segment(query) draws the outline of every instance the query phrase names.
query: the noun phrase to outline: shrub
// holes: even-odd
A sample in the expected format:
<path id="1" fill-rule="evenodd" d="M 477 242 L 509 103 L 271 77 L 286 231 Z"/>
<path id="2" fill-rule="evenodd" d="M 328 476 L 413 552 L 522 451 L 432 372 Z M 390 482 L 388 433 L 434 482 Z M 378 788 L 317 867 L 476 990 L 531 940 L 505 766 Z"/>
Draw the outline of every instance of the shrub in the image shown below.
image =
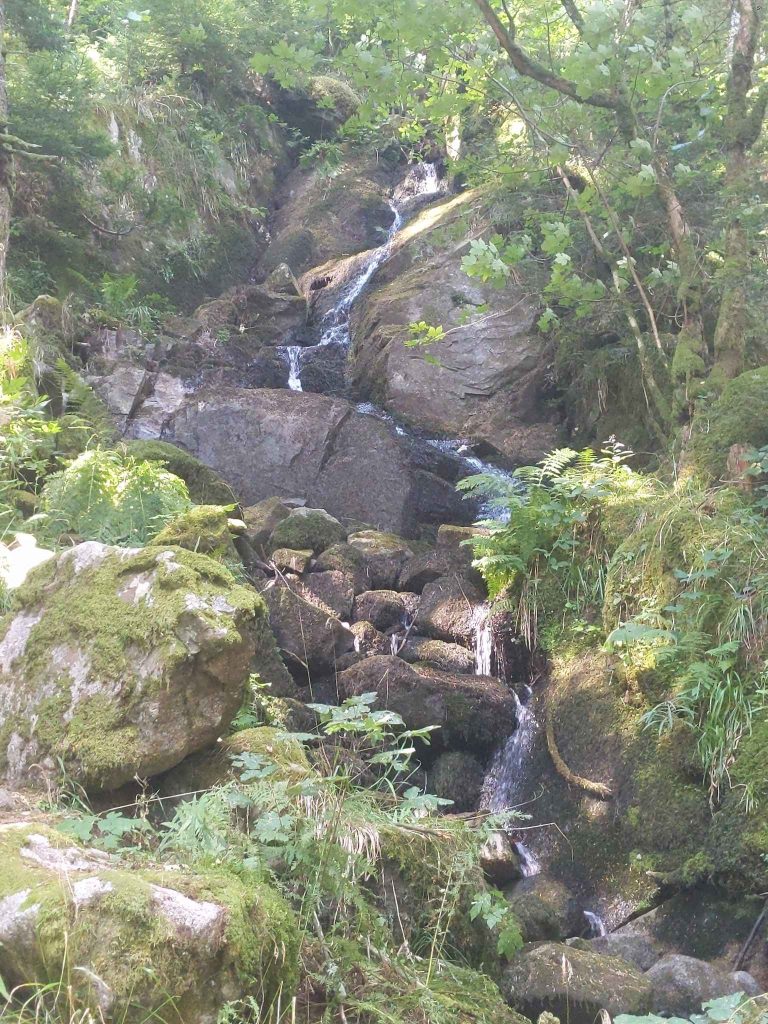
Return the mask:
<path id="1" fill-rule="evenodd" d="M 137 460 L 114 451 L 97 448 L 83 453 L 67 468 L 49 477 L 42 491 L 41 506 L 43 514 L 36 521 L 47 534 L 74 533 L 85 539 L 124 546 L 146 545 L 171 519 L 187 511 L 191 505 L 185 483 L 156 463 Z"/>

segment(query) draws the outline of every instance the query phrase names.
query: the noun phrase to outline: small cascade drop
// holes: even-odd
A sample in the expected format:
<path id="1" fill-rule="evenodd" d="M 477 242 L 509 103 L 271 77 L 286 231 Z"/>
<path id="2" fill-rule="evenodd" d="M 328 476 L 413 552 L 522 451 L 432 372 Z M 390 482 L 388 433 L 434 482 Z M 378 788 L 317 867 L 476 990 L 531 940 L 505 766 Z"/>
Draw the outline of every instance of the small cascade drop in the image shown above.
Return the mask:
<path id="1" fill-rule="evenodd" d="M 289 389 L 302 392 L 301 367 L 304 351 L 315 350 L 333 345 L 348 348 L 350 343 L 350 314 L 353 306 L 379 268 L 390 257 L 393 240 L 404 224 L 402 205 L 407 201 L 412 202 L 415 197 L 436 196 L 442 193 L 445 187 L 438 175 L 437 168 L 431 164 L 419 164 L 411 168 L 403 181 L 395 191 L 394 201 L 389 203 L 393 213 L 393 220 L 383 244 L 369 253 L 360 271 L 345 290 L 335 306 L 326 314 L 321 323 L 321 331 L 319 344 L 303 348 L 296 346 L 283 346 L 278 349 L 289 362 Z"/>
<path id="2" fill-rule="evenodd" d="M 288 346 L 283 349 L 287 358 L 289 369 L 288 387 L 294 391 L 302 391 L 301 375 L 302 355 L 303 349 L 299 346 Z"/>
<path id="3" fill-rule="evenodd" d="M 492 812 L 500 812 L 514 806 L 519 795 L 524 781 L 525 766 L 529 758 L 540 724 L 536 717 L 528 699 L 522 701 L 515 695 L 517 706 L 517 726 L 504 745 L 495 755 L 484 783 L 481 805 Z"/>
<path id="4" fill-rule="evenodd" d="M 596 913 L 587 909 L 583 913 L 589 925 L 589 938 L 601 937 L 607 935 L 607 926 L 601 917 Z"/>
<path id="5" fill-rule="evenodd" d="M 540 873 L 541 868 L 538 860 L 523 842 L 519 841 L 514 843 L 515 850 L 519 858 L 521 874 L 525 878 L 536 876 Z"/>
<path id="6" fill-rule="evenodd" d="M 481 604 L 475 611 L 473 646 L 475 657 L 475 675 L 492 676 L 493 651 L 494 643 L 492 620 L 489 607 Z"/>

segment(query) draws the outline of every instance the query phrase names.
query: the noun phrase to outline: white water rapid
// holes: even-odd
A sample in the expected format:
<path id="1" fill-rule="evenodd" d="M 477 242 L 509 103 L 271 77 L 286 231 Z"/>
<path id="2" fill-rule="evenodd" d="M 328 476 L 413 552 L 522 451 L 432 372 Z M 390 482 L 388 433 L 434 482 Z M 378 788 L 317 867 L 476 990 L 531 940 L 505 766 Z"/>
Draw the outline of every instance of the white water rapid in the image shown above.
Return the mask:
<path id="1" fill-rule="evenodd" d="M 592 911 L 584 909 L 583 913 L 589 925 L 590 937 L 601 937 L 607 935 L 607 927 L 604 921 L 599 915 Z"/>

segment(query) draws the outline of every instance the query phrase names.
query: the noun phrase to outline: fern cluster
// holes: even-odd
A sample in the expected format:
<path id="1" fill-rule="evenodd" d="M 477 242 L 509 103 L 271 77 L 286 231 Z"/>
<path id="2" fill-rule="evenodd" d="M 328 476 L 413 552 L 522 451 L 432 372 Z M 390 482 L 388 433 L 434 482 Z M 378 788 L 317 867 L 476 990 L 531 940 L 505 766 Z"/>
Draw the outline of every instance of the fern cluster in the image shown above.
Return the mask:
<path id="1" fill-rule="evenodd" d="M 37 527 L 53 538 L 63 533 L 72 533 L 83 539 L 124 546 L 140 546 L 150 542 L 169 520 L 186 512 L 191 504 L 185 483 L 156 463 L 137 460 L 116 451 L 96 448 L 85 452 L 66 468 L 48 477 L 41 493 L 42 514 L 35 518 Z"/>

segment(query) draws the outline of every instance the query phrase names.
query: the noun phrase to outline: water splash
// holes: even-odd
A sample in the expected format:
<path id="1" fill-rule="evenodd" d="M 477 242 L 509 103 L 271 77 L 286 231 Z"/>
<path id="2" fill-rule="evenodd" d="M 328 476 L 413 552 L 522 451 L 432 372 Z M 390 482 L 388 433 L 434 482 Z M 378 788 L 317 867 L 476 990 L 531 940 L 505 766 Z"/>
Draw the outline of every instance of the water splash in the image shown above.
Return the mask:
<path id="1" fill-rule="evenodd" d="M 294 391 L 302 391 L 301 375 L 302 357 L 303 349 L 299 346 L 289 346 L 281 348 L 287 359 L 289 368 L 288 387 Z"/>
<path id="2" fill-rule="evenodd" d="M 484 783 L 481 805 L 495 814 L 514 806 L 518 801 L 525 780 L 525 769 L 531 753 L 535 739 L 540 729 L 540 724 L 529 701 L 522 702 L 515 694 L 517 709 L 517 727 L 494 757 Z"/>
<path id="3" fill-rule="evenodd" d="M 589 925 L 589 938 L 601 937 L 607 935 L 607 927 L 603 919 L 596 913 L 587 909 L 583 913 Z"/>
<path id="4" fill-rule="evenodd" d="M 524 878 L 533 877 L 539 874 L 541 869 L 539 861 L 536 857 L 522 841 L 516 841 L 514 847 L 519 859 L 521 873 Z"/>
<path id="5" fill-rule="evenodd" d="M 488 605 L 484 604 L 475 608 L 475 615 L 473 645 L 475 657 L 475 675 L 491 676 L 494 647 L 494 640 L 492 618 Z"/>

